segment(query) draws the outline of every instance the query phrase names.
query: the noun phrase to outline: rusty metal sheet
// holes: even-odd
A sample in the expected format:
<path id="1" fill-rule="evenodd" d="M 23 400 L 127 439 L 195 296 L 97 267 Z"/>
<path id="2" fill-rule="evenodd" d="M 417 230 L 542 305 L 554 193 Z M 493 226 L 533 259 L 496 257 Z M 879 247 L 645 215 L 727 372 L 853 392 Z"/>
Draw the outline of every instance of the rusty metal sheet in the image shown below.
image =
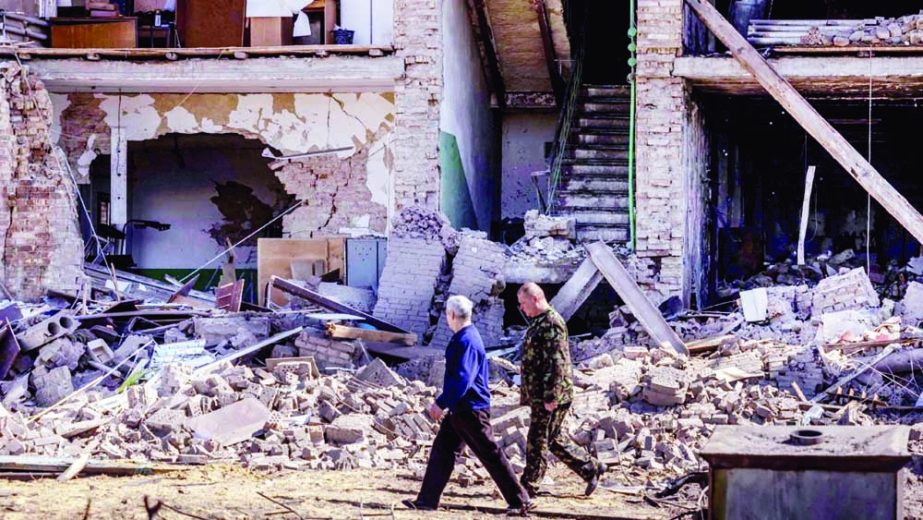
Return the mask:
<path id="1" fill-rule="evenodd" d="M 240 279 L 235 282 L 216 288 L 216 304 L 217 308 L 232 312 L 239 312 L 241 307 L 242 298 L 246 280 Z"/>
<path id="2" fill-rule="evenodd" d="M 21 350 L 9 321 L 6 320 L 0 331 L 0 379 L 5 378 Z"/>

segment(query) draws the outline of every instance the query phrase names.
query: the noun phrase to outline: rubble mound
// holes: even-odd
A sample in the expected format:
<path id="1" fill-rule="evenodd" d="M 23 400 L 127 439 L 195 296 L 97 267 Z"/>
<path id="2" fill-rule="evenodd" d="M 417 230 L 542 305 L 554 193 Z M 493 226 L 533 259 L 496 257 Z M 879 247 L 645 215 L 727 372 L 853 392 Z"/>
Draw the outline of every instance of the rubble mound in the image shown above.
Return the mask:
<path id="1" fill-rule="evenodd" d="M 439 211 L 419 206 L 406 206 L 393 218 L 392 238 L 410 238 L 434 241 L 441 241 L 448 244 L 452 242 L 455 232 L 446 216 Z"/>

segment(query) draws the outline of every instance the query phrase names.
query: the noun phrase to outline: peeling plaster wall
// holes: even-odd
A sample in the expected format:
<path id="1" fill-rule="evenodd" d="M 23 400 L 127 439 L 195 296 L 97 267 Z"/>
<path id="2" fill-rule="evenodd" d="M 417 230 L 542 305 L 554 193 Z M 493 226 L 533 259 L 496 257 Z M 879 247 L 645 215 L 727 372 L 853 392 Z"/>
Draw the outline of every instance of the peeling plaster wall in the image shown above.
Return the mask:
<path id="1" fill-rule="evenodd" d="M 380 233 L 386 231 L 388 215 L 393 207 L 394 159 L 392 135 L 395 124 L 395 102 L 393 93 L 278 94 L 154 94 L 120 95 L 73 93 L 53 97 L 59 118 L 60 142 L 81 182 L 86 182 L 90 163 L 98 154 L 110 154 L 110 128 L 121 127 L 129 141 L 147 141 L 169 133 L 190 134 L 237 134 L 257 139 L 286 156 L 348 146 L 348 151 L 291 162 L 278 172 L 288 192 L 307 203 L 285 219 L 285 228 L 293 237 L 302 238 L 318 234 L 337 234 L 344 228 L 357 228 Z"/>
<path id="2" fill-rule="evenodd" d="M 0 64 L 0 179 L 0 186 L 6 203 L 0 212 L 0 280 L 15 298 L 38 299 L 49 288 L 68 291 L 76 290 L 82 277 L 83 245 L 78 227 L 76 204 L 76 186 L 58 160 L 51 137 L 52 115 L 51 101 L 41 81 L 16 64 Z"/>
<path id="3" fill-rule="evenodd" d="M 539 202 L 531 177 L 532 172 L 544 170 L 548 167 L 545 157 L 545 144 L 554 141 L 558 115 L 554 112 L 508 112 L 503 114 L 502 149 L 502 195 L 501 200 L 502 218 L 522 218 L 526 210 L 539 208 Z"/>
<path id="4" fill-rule="evenodd" d="M 490 92 L 484 75 L 480 56 L 465 2 L 443 2 L 442 30 L 444 98 L 441 104 L 440 129 L 456 138 L 469 193 L 445 193 L 442 198 L 451 197 L 463 200 L 469 196 L 474 205 L 478 228 L 490 231 L 490 225 L 499 215 L 499 153 L 497 127 L 493 111 L 490 105 Z"/>

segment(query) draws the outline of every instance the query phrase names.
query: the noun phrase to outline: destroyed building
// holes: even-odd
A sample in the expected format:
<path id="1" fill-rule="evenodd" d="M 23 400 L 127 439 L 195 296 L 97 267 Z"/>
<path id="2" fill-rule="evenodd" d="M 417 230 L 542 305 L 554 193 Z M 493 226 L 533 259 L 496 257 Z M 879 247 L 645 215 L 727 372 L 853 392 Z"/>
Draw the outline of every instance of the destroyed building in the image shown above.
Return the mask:
<path id="1" fill-rule="evenodd" d="M 474 301 L 474 320 L 490 351 L 495 431 L 517 471 L 523 467 L 528 415 L 517 403 L 518 354 L 525 321 L 516 310 L 516 289 L 525 282 L 540 282 L 570 326 L 577 394 L 567 434 L 611 467 L 625 470 L 612 480 L 635 491 L 663 490 L 670 479 L 705 470 L 728 427 L 877 427 L 903 446 L 889 457 L 904 464 L 907 436 L 918 442 L 922 432 L 893 425 L 914 422 L 923 405 L 915 364 L 923 358 L 922 201 L 912 175 L 923 16 L 909 3 L 634 0 L 630 2 L 468 0 L 318 1 L 257 3 L 180 1 L 89 2 L 15 1 L 0 14 L 0 177 L 9 209 L 0 220 L 2 318 L 0 336 L 0 456 L 93 457 L 86 473 L 122 471 L 108 460 L 144 460 L 167 472 L 186 465 L 233 461 L 255 470 L 407 468 L 418 477 L 436 425 L 423 412 L 443 378 L 442 352 L 451 337 L 443 309 L 447 296 L 461 294 Z M 486 479 L 472 458 L 463 457 L 462 482 Z M 34 471 L 51 474 L 67 469 L 48 464 Z"/>

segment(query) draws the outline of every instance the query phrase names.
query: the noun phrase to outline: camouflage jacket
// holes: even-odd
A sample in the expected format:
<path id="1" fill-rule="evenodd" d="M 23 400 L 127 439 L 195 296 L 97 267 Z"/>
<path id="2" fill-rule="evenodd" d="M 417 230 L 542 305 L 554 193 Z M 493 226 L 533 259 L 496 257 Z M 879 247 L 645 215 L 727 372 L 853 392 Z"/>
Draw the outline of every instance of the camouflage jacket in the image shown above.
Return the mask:
<path id="1" fill-rule="evenodd" d="M 572 367 L 567 327 L 565 321 L 552 307 L 549 310 L 533 318 L 525 334 L 522 351 L 521 370 L 521 404 L 540 404 L 544 402 L 555 402 L 562 404 L 572 402 L 573 396 Z"/>

